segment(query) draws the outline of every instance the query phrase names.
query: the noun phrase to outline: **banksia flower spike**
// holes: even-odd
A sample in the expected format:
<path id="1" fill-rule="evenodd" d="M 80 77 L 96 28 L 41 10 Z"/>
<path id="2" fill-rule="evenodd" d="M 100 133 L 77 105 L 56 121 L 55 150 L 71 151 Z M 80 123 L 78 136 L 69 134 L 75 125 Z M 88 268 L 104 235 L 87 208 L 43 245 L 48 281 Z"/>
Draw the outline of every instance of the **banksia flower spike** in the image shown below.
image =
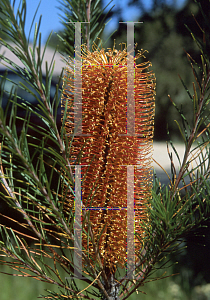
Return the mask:
<path id="1" fill-rule="evenodd" d="M 83 45 L 82 52 L 82 135 L 73 137 L 69 146 L 71 165 L 80 164 L 82 168 L 82 195 L 83 211 L 87 212 L 95 240 L 89 240 L 87 235 L 83 232 L 82 241 L 83 248 L 90 253 L 92 260 L 96 259 L 93 244 L 97 244 L 100 257 L 106 272 L 114 273 L 117 265 L 125 268 L 126 260 L 127 226 L 127 166 L 133 166 L 134 173 L 135 223 L 135 233 L 139 236 L 143 235 L 140 224 L 141 220 L 148 221 L 145 204 L 151 196 L 151 187 L 152 181 L 151 162 L 154 118 L 155 76 L 149 69 L 151 62 L 136 64 L 136 60 L 144 54 L 140 51 L 134 59 L 135 65 L 134 91 L 135 111 L 135 134 L 131 136 L 127 135 L 127 88 L 127 64 L 128 54 L 126 50 L 120 51 L 115 49 L 106 51 L 97 47 L 92 53 Z M 65 125 L 66 132 L 73 136 L 75 128 L 74 93 L 78 92 L 74 87 L 74 71 L 70 62 L 66 67 L 65 86 L 62 98 L 62 103 L 64 107 L 67 100 L 69 110 Z M 74 196 L 69 192 L 67 196 L 68 204 L 71 208 L 74 204 Z M 135 242 L 135 248 L 139 251 L 140 243 L 136 237 Z M 84 228 L 87 233 L 88 222 L 84 222 Z M 81 152 L 80 163 L 76 160 Z"/>

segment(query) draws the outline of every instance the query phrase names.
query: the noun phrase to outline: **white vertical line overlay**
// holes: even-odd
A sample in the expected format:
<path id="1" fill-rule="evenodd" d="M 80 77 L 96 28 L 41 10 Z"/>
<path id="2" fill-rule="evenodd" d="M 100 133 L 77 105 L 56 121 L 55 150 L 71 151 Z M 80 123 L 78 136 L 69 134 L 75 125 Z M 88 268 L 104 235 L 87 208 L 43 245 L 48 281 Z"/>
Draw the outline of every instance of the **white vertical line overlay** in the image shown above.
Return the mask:
<path id="1" fill-rule="evenodd" d="M 132 279 L 134 278 L 135 264 L 135 242 L 134 238 L 135 228 L 135 216 L 134 205 L 135 207 L 134 198 L 134 166 L 132 165 L 128 165 L 127 168 L 127 278 Z"/>
<path id="2" fill-rule="evenodd" d="M 81 222 L 82 215 L 81 186 L 81 165 L 75 165 L 75 209 L 74 230 L 74 274 L 76 278 L 82 279 L 82 220 Z"/>
<path id="3" fill-rule="evenodd" d="M 127 25 L 127 135 L 132 136 L 136 135 L 135 134 L 135 109 L 134 90 L 134 79 L 135 75 L 134 58 L 134 22 L 128 22 Z"/>
<path id="4" fill-rule="evenodd" d="M 75 24 L 75 34 L 74 49 L 75 53 L 74 62 L 74 136 L 86 136 L 86 134 L 82 134 L 82 66 L 81 45 L 81 24 L 84 23 L 91 23 L 89 22 L 66 22 L 69 23 Z"/>
<path id="5" fill-rule="evenodd" d="M 141 22 L 118 22 L 121 23 L 127 23 L 127 133 L 122 135 L 129 136 L 134 136 L 135 134 L 135 109 L 134 88 L 135 68 L 134 62 L 135 54 L 134 46 L 135 48 L 134 41 L 134 24 L 137 23 L 143 23 Z"/>
<path id="6" fill-rule="evenodd" d="M 76 21 L 75 26 L 75 49 L 74 70 L 74 135 L 82 135 L 82 73 L 81 75 L 82 69 L 81 46 L 81 23 Z"/>

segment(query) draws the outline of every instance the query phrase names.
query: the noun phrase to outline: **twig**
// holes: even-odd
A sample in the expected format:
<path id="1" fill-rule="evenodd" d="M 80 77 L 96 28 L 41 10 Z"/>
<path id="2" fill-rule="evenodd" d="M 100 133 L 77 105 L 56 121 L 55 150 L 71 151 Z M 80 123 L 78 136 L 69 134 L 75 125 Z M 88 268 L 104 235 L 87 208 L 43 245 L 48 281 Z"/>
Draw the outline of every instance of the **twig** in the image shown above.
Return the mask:
<path id="1" fill-rule="evenodd" d="M 183 160 L 182 165 L 179 172 L 176 182 L 173 188 L 173 191 L 171 199 L 173 200 L 174 197 L 179 184 L 184 174 L 187 161 L 190 151 L 192 144 L 193 143 L 195 139 L 195 135 L 199 120 L 201 112 L 203 105 L 204 100 L 204 96 L 210 80 L 210 71 L 209 69 L 207 76 L 206 82 L 204 86 L 202 94 L 200 100 L 198 112 L 196 113 L 196 117 L 194 126 L 187 143 Z"/>

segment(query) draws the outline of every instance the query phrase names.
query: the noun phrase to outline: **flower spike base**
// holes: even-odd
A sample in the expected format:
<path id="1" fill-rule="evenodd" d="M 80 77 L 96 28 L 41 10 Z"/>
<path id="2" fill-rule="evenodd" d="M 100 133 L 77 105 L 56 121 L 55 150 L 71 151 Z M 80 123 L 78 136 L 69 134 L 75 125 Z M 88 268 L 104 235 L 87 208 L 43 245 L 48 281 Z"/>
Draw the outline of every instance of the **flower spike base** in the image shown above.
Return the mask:
<path id="1" fill-rule="evenodd" d="M 146 62 L 136 65 L 137 58 L 144 55 L 140 53 L 134 58 L 135 66 L 134 87 L 127 86 L 127 63 L 128 55 L 126 49 L 122 51 L 113 50 L 95 49 L 92 53 L 83 45 L 82 52 L 82 66 L 81 70 L 82 86 L 82 135 L 74 135 L 76 129 L 77 111 L 74 106 L 74 94 L 79 92 L 75 89 L 74 78 L 74 71 L 72 62 L 66 66 L 65 85 L 62 100 L 63 107 L 68 100 L 68 113 L 65 125 L 66 132 L 73 137 L 69 144 L 70 158 L 72 165 L 80 164 L 82 171 L 82 202 L 84 230 L 82 236 L 83 252 L 88 253 L 93 265 L 97 262 L 102 265 L 107 275 L 113 274 L 118 266 L 125 268 L 127 259 L 127 211 L 128 167 L 133 168 L 134 180 L 133 188 L 135 203 L 134 207 L 135 215 L 135 234 L 139 236 L 135 238 L 135 248 L 137 252 L 142 245 L 139 239 L 143 234 L 140 224 L 143 220 L 148 223 L 148 216 L 145 208 L 145 204 L 151 196 L 151 188 L 152 180 L 151 163 L 155 102 L 155 76 L 149 69 L 152 63 Z M 130 87 L 134 89 L 135 115 L 135 134 L 127 136 L 127 91 Z M 74 206 L 74 197 L 69 190 L 66 201 L 66 208 Z"/>

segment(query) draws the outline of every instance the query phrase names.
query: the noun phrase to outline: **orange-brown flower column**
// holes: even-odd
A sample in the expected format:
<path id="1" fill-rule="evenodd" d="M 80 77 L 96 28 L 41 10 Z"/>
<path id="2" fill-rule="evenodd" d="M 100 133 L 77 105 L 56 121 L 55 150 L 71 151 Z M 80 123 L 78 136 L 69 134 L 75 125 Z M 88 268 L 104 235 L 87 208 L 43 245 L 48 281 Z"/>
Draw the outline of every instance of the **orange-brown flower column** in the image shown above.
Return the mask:
<path id="1" fill-rule="evenodd" d="M 127 165 L 135 165 L 135 231 L 141 234 L 141 230 L 139 224 L 143 219 L 147 220 L 144 204 L 151 195 L 151 184 L 152 180 L 151 167 L 151 160 L 154 118 L 155 75 L 147 69 L 152 65 L 148 62 L 135 65 L 135 96 L 135 136 L 126 136 L 127 114 L 127 51 L 124 51 L 97 49 L 91 53 L 83 46 L 82 59 L 82 110 L 83 114 L 82 131 L 87 136 L 75 136 L 69 150 L 71 163 L 75 165 L 75 161 L 82 148 L 82 154 L 80 164 L 85 165 L 82 169 L 83 176 L 82 187 L 82 201 L 90 215 L 90 220 L 96 245 L 98 240 L 99 251 L 102 261 L 107 272 L 115 272 L 116 266 L 125 266 L 126 260 L 127 214 Z M 73 106 L 74 92 L 73 71 L 70 65 L 66 67 L 66 85 L 62 101 L 68 100 L 68 105 L 71 111 L 65 124 L 67 133 L 74 134 L 74 110 Z M 87 240 L 87 235 L 83 234 L 83 247 L 92 254 L 92 260 L 96 259 L 91 240 Z M 70 206 L 74 206 L 74 200 L 70 192 L 68 202 Z M 136 238 L 136 248 L 140 247 Z M 87 230 L 87 223 L 84 228 Z"/>

